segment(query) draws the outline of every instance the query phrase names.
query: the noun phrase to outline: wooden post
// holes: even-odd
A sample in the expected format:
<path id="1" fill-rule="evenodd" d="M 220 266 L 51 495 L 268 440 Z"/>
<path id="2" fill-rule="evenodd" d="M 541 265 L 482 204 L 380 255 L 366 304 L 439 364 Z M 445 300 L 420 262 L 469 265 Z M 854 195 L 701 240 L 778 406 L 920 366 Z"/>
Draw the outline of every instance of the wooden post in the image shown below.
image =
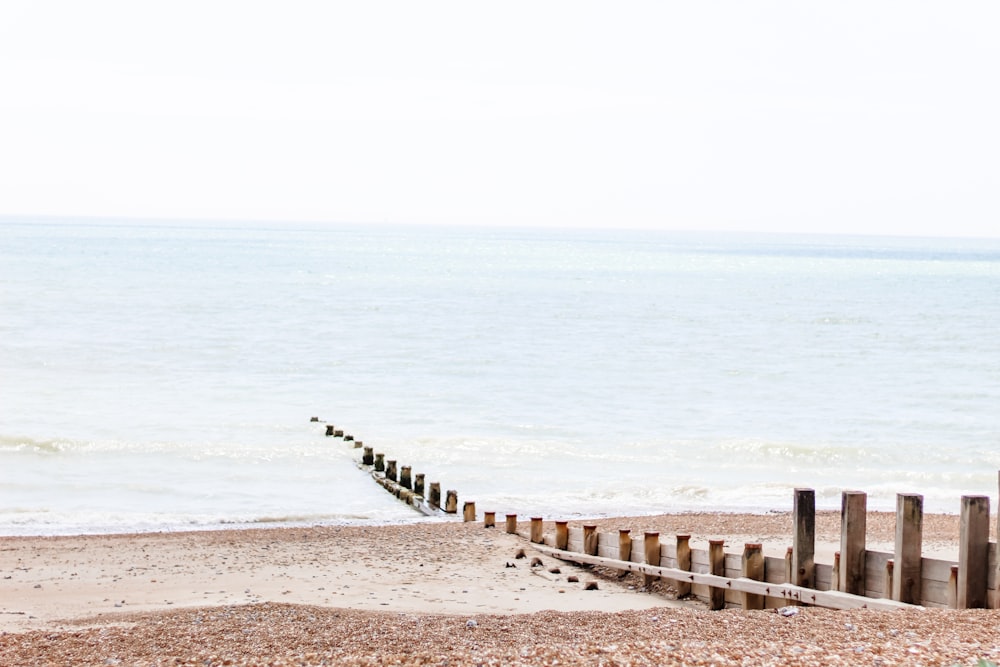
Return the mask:
<path id="1" fill-rule="evenodd" d="M 949 608 L 954 609 L 958 608 L 958 577 L 959 567 L 957 566 L 951 566 L 947 593 L 947 603 Z"/>
<path id="2" fill-rule="evenodd" d="M 400 485 L 406 489 L 412 490 L 411 475 L 412 470 L 411 466 L 402 466 L 400 469 L 400 477 L 399 481 Z"/>
<path id="3" fill-rule="evenodd" d="M 568 546 L 568 521 L 555 521 L 555 545 L 557 549 L 566 550 Z"/>
<path id="4" fill-rule="evenodd" d="M 921 600 L 922 550 L 922 540 L 923 496 L 918 494 L 897 494 L 897 504 L 895 546 L 895 572 L 891 598 L 905 603 L 920 604 Z"/>
<path id="5" fill-rule="evenodd" d="M 414 483 L 413 490 L 416 495 L 423 497 L 425 490 L 425 474 L 421 473 L 417 473 L 414 477 Z"/>
<path id="6" fill-rule="evenodd" d="M 362 463 L 363 465 L 370 466 L 374 464 L 374 458 L 373 447 L 366 446 L 363 450 Z"/>
<path id="7" fill-rule="evenodd" d="M 895 575 L 894 570 L 894 559 L 887 559 L 885 566 L 885 588 L 884 597 L 888 599 L 892 599 L 894 594 Z"/>
<path id="8" fill-rule="evenodd" d="M 760 581 L 764 580 L 764 571 L 765 561 L 761 543 L 746 543 L 743 554 L 741 576 L 745 578 Z M 765 607 L 765 597 L 758 594 L 742 593 L 742 608 L 746 610 L 759 610 Z"/>
<path id="9" fill-rule="evenodd" d="M 841 590 L 841 552 L 837 550 L 834 554 L 834 562 L 832 567 L 831 590 Z"/>
<path id="10" fill-rule="evenodd" d="M 843 491 L 842 495 L 840 560 L 839 577 L 840 582 L 839 591 L 857 595 L 864 595 L 865 589 L 866 518 L 866 493 L 859 491 Z"/>
<path id="11" fill-rule="evenodd" d="M 543 519 L 540 517 L 532 517 L 530 520 L 530 541 L 533 543 L 540 544 L 544 542 L 543 529 Z"/>
<path id="12" fill-rule="evenodd" d="M 361 448 L 365 445 L 363 445 L 363 441 L 357 440 L 353 442 L 353 448 L 358 449 L 356 448 Z"/>
<path id="13" fill-rule="evenodd" d="M 436 482 L 432 482 L 430 485 L 430 489 L 428 503 L 435 508 L 440 508 L 441 502 L 441 496 L 440 483 Z"/>
<path id="14" fill-rule="evenodd" d="M 961 500 L 960 536 L 957 589 L 957 608 L 982 608 L 986 607 L 987 589 L 989 532 L 989 496 L 972 496 L 966 495 Z"/>
<path id="15" fill-rule="evenodd" d="M 330 424 L 327 424 L 326 427 L 325 435 L 328 437 L 332 437 L 334 434 L 334 429 L 335 431 L 334 425 Z"/>
<path id="16" fill-rule="evenodd" d="M 584 525 L 583 528 L 584 554 L 595 556 L 598 555 L 598 535 L 596 525 Z"/>
<path id="17" fill-rule="evenodd" d="M 691 560 L 690 535 L 686 534 L 678 534 L 676 537 L 676 551 L 677 569 L 691 571 L 692 564 Z M 678 599 L 691 594 L 691 586 L 690 582 L 682 581 L 675 581 L 675 587 Z"/>
<path id="18" fill-rule="evenodd" d="M 792 560 L 793 556 L 793 548 L 788 546 L 785 557 L 785 582 L 794 584 Z"/>
<path id="19" fill-rule="evenodd" d="M 631 561 L 631 552 L 632 542 L 630 533 L 630 529 L 619 529 L 619 560 L 627 561 Z"/>
<path id="20" fill-rule="evenodd" d="M 385 472 L 385 461 L 383 453 L 376 453 L 374 463 L 374 470 L 377 472 Z"/>
<path id="21" fill-rule="evenodd" d="M 463 505 L 463 522 L 474 522 L 476 519 L 476 512 L 475 503 L 471 501 L 465 501 Z"/>
<path id="22" fill-rule="evenodd" d="M 709 555 L 710 573 L 714 575 L 721 576 L 725 576 L 725 565 L 724 540 L 709 540 Z M 710 610 L 720 610 L 725 608 L 725 589 L 717 587 L 710 587 L 709 592 L 709 606 Z"/>
<path id="23" fill-rule="evenodd" d="M 505 514 L 505 527 L 506 533 L 511 534 L 517 534 L 517 514 Z"/>
<path id="24" fill-rule="evenodd" d="M 333 435 L 336 437 L 343 437 L 345 432 L 341 429 L 335 429 Z"/>
<path id="25" fill-rule="evenodd" d="M 660 541 L 658 532 L 644 532 L 644 557 L 647 564 L 658 566 L 660 565 Z M 644 584 L 648 588 L 658 577 L 643 574 Z"/>
<path id="26" fill-rule="evenodd" d="M 386 469 L 385 474 L 387 479 L 389 479 L 393 481 L 397 481 L 397 460 L 386 460 Z"/>
<path id="27" fill-rule="evenodd" d="M 484 511 L 484 528 L 495 528 L 495 517 L 496 513 L 493 511 Z"/>
<path id="28" fill-rule="evenodd" d="M 792 566 L 793 583 L 799 586 L 810 588 L 815 588 L 815 566 L 814 562 L 815 544 L 815 491 L 811 489 L 797 488 L 794 492 L 793 512 L 794 524 Z"/>
<path id="29" fill-rule="evenodd" d="M 455 514 L 457 513 L 458 499 L 456 490 L 446 490 L 446 500 L 444 510 L 446 513 Z"/>

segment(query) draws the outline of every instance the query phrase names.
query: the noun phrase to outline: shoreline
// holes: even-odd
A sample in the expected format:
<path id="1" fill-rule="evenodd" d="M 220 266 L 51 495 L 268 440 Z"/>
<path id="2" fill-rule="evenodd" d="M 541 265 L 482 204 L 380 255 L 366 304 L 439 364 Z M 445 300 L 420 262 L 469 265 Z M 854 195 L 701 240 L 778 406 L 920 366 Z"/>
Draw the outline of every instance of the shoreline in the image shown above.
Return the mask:
<path id="1" fill-rule="evenodd" d="M 295 660 L 275 664 L 321 664 L 322 660 L 364 665 L 399 659 L 404 664 L 423 664 L 448 657 L 463 665 L 476 656 L 500 656 L 500 663 L 542 664 L 558 653 L 561 664 L 585 664 L 655 655 L 658 661 L 693 662 L 719 654 L 718 665 L 735 658 L 734 650 L 771 652 L 777 664 L 804 664 L 790 647 L 837 641 L 865 646 L 857 664 L 873 664 L 872 646 L 905 657 L 916 646 L 927 663 L 930 649 L 953 662 L 969 662 L 974 644 L 996 659 L 992 629 L 1000 619 L 1000 612 L 981 610 L 834 611 L 806 608 L 789 620 L 772 612 L 708 611 L 698 602 L 672 600 L 657 583 L 645 592 L 637 575 L 621 577 L 542 556 L 542 567 L 531 567 L 532 552 L 526 540 L 476 522 L 422 521 L 394 525 L 266 528 L 103 535 L 0 538 L 0 664 L 32 663 L 25 656 L 45 656 L 53 664 L 128 664 L 153 662 L 138 638 L 154 635 L 169 639 L 161 654 L 193 661 L 202 648 L 196 637 L 215 654 L 258 665 L 297 651 Z M 726 542 L 790 540 L 790 514 L 684 513 L 571 521 L 570 525 L 595 524 L 602 530 L 691 532 L 693 542 L 722 537 Z M 957 548 L 959 516 L 924 515 L 924 543 L 942 549 Z M 817 511 L 817 555 L 839 538 L 839 512 Z M 890 536 L 894 514 L 872 512 L 867 516 L 870 550 Z M 356 633 L 359 624 L 396 639 L 388 643 L 349 643 L 331 629 Z M 248 623 L 272 644 L 247 648 Z M 769 636 L 775 623 L 794 634 L 777 643 Z M 410 633 L 425 626 L 433 636 L 409 642 Z M 94 637 L 116 637 L 114 655 L 105 640 L 93 644 Z M 305 639 L 320 658 L 306 660 Z M 501 643 L 495 633 L 509 633 L 512 641 Z M 73 660 L 58 656 L 75 645 Z M 564 628 L 564 638 L 552 637 L 553 628 Z M 518 549 L 526 550 L 528 558 L 515 558 Z M 662 632 L 686 628 L 682 636 Z M 320 642 L 315 622 L 324 628 Z M 858 630 L 844 634 L 845 623 Z M 955 632 L 969 640 L 954 642 Z M 593 580 L 598 590 L 584 590 Z"/>

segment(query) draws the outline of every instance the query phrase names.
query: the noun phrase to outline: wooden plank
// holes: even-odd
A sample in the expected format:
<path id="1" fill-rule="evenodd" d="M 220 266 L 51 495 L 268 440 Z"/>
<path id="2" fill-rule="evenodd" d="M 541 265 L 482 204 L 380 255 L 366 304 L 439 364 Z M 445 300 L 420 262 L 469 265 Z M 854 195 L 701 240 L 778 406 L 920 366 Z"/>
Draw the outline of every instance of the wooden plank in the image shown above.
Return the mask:
<path id="1" fill-rule="evenodd" d="M 886 562 L 893 558 L 893 554 L 868 550 L 865 559 L 865 596 L 879 598 L 883 598 L 885 594 L 885 572 Z"/>
<path id="2" fill-rule="evenodd" d="M 860 491 L 843 491 L 842 496 L 841 521 L 840 569 L 839 578 L 841 591 L 854 594 L 863 592 L 865 585 L 865 569 L 864 562 L 866 547 L 866 509 L 867 495 Z"/>
<path id="3" fill-rule="evenodd" d="M 650 576 L 685 580 L 689 583 L 781 598 L 806 604 L 836 609 L 848 609 L 865 608 L 889 610 L 913 607 L 910 605 L 889 600 L 870 599 L 835 591 L 818 591 L 789 584 L 773 584 L 741 578 L 731 578 L 715 575 L 683 571 L 675 568 L 668 568 L 566 552 L 537 544 L 532 546 L 535 550 L 558 559 L 580 563 L 603 566 L 637 572 Z"/>
<path id="4" fill-rule="evenodd" d="M 893 582 L 892 591 L 893 599 L 910 603 L 918 603 L 921 598 L 921 588 L 923 496 L 918 494 L 897 494 L 897 507 Z M 869 587 L 871 582 L 866 582 Z"/>
<path id="5" fill-rule="evenodd" d="M 832 585 L 833 569 L 832 565 L 816 563 L 815 566 L 815 578 L 814 587 L 818 590 L 828 591 L 829 590 L 836 590 Z"/>
<path id="6" fill-rule="evenodd" d="M 930 581 L 925 579 L 923 583 L 922 592 L 922 606 L 928 606 L 949 607 L 949 585 L 947 581 Z"/>
<path id="7" fill-rule="evenodd" d="M 951 567 L 957 565 L 957 561 L 949 561 L 927 558 L 922 559 L 922 576 L 923 582 L 947 582 L 950 576 L 951 571 Z"/>

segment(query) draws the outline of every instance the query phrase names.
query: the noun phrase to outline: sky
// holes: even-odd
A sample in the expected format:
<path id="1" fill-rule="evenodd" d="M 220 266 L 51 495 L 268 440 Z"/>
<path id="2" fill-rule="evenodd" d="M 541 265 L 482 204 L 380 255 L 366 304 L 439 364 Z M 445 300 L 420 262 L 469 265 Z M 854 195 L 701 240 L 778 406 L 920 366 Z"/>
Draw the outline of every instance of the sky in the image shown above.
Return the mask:
<path id="1" fill-rule="evenodd" d="M 0 6 L 0 216 L 56 216 L 512 226 L 843 233 L 1000 237 L 1000 2 L 808 2 L 306 2 L 200 1 L 142 2 L 6 0 Z"/>

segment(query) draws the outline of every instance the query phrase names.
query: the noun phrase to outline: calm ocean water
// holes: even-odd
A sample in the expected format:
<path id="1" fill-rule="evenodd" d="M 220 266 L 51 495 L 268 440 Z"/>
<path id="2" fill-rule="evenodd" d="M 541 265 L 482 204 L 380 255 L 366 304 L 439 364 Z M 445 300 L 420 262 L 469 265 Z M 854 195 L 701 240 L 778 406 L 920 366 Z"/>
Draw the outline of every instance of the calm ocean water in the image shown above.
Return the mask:
<path id="1" fill-rule="evenodd" d="M 794 486 L 814 487 L 820 507 L 838 507 L 841 489 L 866 490 L 871 508 L 892 509 L 896 492 L 922 492 L 927 510 L 956 512 L 962 493 L 997 494 L 1000 438 L 1000 240 L 913 239 L 279 225 L 44 223 L 0 221 L 0 534 L 157 530 L 237 524 L 400 521 L 417 517 L 374 485 L 353 463 L 358 453 L 308 421 L 316 414 L 487 509 L 557 517 L 697 509 L 788 509 Z"/>

